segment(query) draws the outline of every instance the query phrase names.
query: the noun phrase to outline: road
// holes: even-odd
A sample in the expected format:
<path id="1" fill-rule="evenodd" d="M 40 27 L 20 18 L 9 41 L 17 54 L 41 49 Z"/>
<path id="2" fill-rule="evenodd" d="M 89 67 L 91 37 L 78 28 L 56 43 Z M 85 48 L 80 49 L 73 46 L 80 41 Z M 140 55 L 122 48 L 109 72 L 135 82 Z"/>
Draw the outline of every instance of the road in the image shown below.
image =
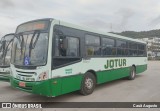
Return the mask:
<path id="1" fill-rule="evenodd" d="M 75 92 L 67 94 L 53 98 L 50 98 L 32 94 L 15 89 L 11 88 L 9 83 L 0 81 L 0 102 L 160 102 L 160 61 L 152 61 L 148 62 L 148 67 L 147 71 L 144 72 L 139 75 L 136 76 L 135 80 L 130 80 L 122 79 L 103 84 L 97 86 L 93 94 L 86 96 L 81 95 L 77 92 Z M 52 111 L 52 109 L 44 109 L 44 111 L 46 110 L 50 110 Z M 123 109 L 122 111 L 128 111 L 127 109 Z M 74 110 L 78 111 L 81 109 L 75 109 Z M 111 108 L 115 111 L 117 109 Z M 64 110 L 62 109 L 55 109 L 58 110 Z M 65 110 L 71 110 L 69 109 L 65 109 Z M 93 109 L 97 111 L 98 109 Z M 104 109 L 99 109 L 101 110 L 106 110 Z"/>

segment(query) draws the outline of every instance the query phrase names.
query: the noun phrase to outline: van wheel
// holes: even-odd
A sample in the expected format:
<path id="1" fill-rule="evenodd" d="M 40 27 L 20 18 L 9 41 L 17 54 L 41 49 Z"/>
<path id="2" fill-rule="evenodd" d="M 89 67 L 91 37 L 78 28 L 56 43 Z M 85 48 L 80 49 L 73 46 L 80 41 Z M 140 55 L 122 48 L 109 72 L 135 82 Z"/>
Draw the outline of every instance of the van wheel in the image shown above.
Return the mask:
<path id="1" fill-rule="evenodd" d="M 96 83 L 96 79 L 94 75 L 92 73 L 88 72 L 84 75 L 81 85 L 80 93 L 84 95 L 88 95 L 92 93 L 94 91 Z"/>
<path id="2" fill-rule="evenodd" d="M 128 78 L 130 80 L 134 80 L 136 75 L 136 71 L 134 66 L 133 65 L 130 69 L 130 74 Z"/>

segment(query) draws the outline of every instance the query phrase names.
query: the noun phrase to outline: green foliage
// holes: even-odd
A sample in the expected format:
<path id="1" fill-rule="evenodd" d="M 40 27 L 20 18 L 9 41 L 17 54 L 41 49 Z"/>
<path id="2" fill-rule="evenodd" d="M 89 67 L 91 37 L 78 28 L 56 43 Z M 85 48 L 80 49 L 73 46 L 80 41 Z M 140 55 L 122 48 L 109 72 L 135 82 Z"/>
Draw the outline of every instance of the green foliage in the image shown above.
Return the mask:
<path id="1" fill-rule="evenodd" d="M 156 29 L 158 30 L 143 31 L 139 32 L 131 31 L 126 31 L 119 33 L 113 32 L 109 32 L 112 33 L 124 36 L 134 38 L 143 38 L 156 37 L 160 37 L 160 29 Z"/>

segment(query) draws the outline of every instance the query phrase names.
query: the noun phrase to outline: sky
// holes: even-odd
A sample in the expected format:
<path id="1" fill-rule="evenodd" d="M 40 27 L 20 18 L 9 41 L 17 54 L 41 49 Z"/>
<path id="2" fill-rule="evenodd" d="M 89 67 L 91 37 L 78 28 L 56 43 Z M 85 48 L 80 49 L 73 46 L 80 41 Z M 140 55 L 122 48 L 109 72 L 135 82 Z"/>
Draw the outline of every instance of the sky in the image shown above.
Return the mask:
<path id="1" fill-rule="evenodd" d="M 133 31 L 146 31 L 156 29 L 160 29 L 160 0 L 0 0 L 0 37 L 4 36 L 5 34 L 15 32 L 16 27 L 20 24 L 28 21 L 43 18 L 53 18 L 67 22 L 72 23 L 77 25 L 90 27 L 97 30 L 105 32 L 109 32 L 114 31 L 112 32 Z"/>

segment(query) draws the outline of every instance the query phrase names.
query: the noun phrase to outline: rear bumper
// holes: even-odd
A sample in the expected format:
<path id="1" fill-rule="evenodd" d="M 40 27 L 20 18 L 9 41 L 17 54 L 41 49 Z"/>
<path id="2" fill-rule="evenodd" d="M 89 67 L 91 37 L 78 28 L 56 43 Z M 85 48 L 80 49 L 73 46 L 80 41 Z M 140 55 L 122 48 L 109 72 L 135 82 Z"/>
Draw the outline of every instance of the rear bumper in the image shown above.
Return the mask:
<path id="1" fill-rule="evenodd" d="M 14 88 L 27 92 L 40 95 L 47 96 L 49 97 L 52 96 L 51 88 L 50 87 L 49 83 L 50 81 L 49 80 L 41 81 L 31 82 L 19 80 L 15 78 L 11 77 L 10 80 L 11 86 Z M 19 86 L 19 82 L 24 82 L 25 83 L 25 87 L 23 87 Z"/>

